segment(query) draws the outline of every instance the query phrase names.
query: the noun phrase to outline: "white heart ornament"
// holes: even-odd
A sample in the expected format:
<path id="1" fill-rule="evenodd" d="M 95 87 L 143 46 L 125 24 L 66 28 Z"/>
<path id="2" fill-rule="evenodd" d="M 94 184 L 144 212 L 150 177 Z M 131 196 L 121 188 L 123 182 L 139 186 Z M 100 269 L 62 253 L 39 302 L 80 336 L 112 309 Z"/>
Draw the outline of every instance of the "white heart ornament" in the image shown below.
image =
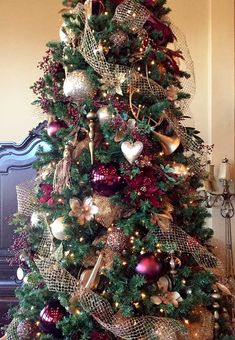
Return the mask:
<path id="1" fill-rule="evenodd" d="M 143 150 L 143 143 L 140 141 L 136 141 L 135 143 L 127 141 L 121 144 L 121 149 L 124 156 L 131 165 L 138 157 L 139 157 Z"/>

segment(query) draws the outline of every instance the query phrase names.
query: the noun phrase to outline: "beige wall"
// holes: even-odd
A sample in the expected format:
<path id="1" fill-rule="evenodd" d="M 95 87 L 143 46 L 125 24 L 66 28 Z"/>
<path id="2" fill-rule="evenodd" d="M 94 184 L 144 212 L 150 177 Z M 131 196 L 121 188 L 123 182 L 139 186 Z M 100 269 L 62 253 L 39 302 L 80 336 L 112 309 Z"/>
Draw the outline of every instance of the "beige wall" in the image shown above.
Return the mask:
<path id="1" fill-rule="evenodd" d="M 0 12 L 1 16 L 0 25 L 0 76 L 0 116 L 1 120 L 0 129 L 0 141 L 10 141 L 21 142 L 25 137 L 30 129 L 36 125 L 39 119 L 37 115 L 33 115 L 34 107 L 29 104 L 33 101 L 32 91 L 28 89 L 39 77 L 40 72 L 37 68 L 37 63 L 42 59 L 45 49 L 45 45 L 49 40 L 58 39 L 58 30 L 60 26 L 60 16 L 58 13 L 61 8 L 62 1 L 58 0 L 4 0 L 0 2 Z"/>
<path id="2" fill-rule="evenodd" d="M 194 63 L 197 89 L 195 97 L 191 107 L 195 125 L 200 131 L 206 143 L 215 144 L 212 160 L 216 165 L 216 173 L 218 168 L 218 164 L 225 155 L 234 163 L 234 0 L 168 0 L 168 5 L 173 9 L 170 16 L 177 26 L 185 33 Z M 11 140 L 19 142 L 25 137 L 28 131 L 40 120 L 37 114 L 33 114 L 34 109 L 30 104 L 33 98 L 29 87 L 39 77 L 39 72 L 36 67 L 37 63 L 43 56 L 45 49 L 45 43 L 51 39 L 58 39 L 58 32 L 60 25 L 60 16 L 58 12 L 61 7 L 61 0 L 9 0 L 0 2 L 1 19 L 0 24 L 0 39 L 1 43 L 0 66 L 1 70 L 0 113 L 1 122 L 0 129 L 0 141 L 7 141 Z M 207 222 L 213 226 L 216 237 L 222 240 L 224 236 L 224 220 L 220 217 L 218 209 L 213 209 L 213 219 Z"/>

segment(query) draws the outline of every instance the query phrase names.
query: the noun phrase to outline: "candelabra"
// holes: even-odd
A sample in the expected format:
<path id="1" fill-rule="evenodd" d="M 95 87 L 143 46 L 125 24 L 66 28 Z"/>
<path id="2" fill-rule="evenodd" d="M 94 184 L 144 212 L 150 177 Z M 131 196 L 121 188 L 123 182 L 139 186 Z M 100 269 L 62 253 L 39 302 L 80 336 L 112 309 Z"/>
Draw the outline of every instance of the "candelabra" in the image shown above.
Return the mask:
<path id="1" fill-rule="evenodd" d="M 207 208 L 211 208 L 215 206 L 219 203 L 220 205 L 220 215 L 224 218 L 225 222 L 225 268 L 226 278 L 230 286 L 235 289 L 234 285 L 235 281 L 234 261 L 233 256 L 232 236 L 231 225 L 231 220 L 235 213 L 234 208 L 232 201 L 232 198 L 235 197 L 235 193 L 230 193 L 231 171 L 231 166 L 229 163 L 227 158 L 225 158 L 220 165 L 219 174 L 219 180 L 221 183 L 223 189 L 221 193 L 213 192 L 215 189 L 213 183 L 215 183 L 214 170 L 214 165 L 210 164 L 209 163 L 208 180 L 204 190 L 202 190 L 202 194 Z"/>
<path id="2" fill-rule="evenodd" d="M 205 183 L 204 188 L 201 192 L 207 208 L 211 208 L 215 206 L 219 203 L 220 205 L 220 215 L 224 218 L 225 224 L 225 275 L 224 284 L 228 287 L 232 294 L 230 298 L 231 308 L 229 312 L 231 320 L 233 332 L 234 336 L 235 306 L 235 301 L 234 297 L 235 291 L 235 276 L 234 265 L 233 250 L 232 241 L 231 220 L 235 213 L 234 208 L 232 201 L 233 197 L 235 197 L 235 193 L 230 193 L 231 171 L 231 167 L 229 163 L 227 158 L 225 158 L 220 165 L 219 174 L 218 178 L 222 185 L 222 192 L 220 193 L 215 192 L 216 190 L 215 184 L 216 182 L 214 174 L 214 165 L 208 163 L 208 177 Z M 215 325 L 214 329 L 215 335 L 218 335 L 218 331 L 219 327 L 218 321 L 219 315 L 217 309 L 215 309 L 214 315 L 215 321 Z M 213 304 L 215 308 L 219 308 L 219 304 L 216 300 Z"/>

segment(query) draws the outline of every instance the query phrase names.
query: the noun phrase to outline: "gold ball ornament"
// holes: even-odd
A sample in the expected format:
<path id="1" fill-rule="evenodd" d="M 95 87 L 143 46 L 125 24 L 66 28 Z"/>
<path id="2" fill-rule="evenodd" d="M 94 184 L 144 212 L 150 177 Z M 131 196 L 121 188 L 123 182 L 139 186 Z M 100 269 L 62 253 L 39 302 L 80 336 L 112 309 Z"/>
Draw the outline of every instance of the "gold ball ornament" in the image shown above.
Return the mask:
<path id="1" fill-rule="evenodd" d="M 80 102 L 84 101 L 87 97 L 93 98 L 96 94 L 96 90 L 92 83 L 89 79 L 85 71 L 83 70 L 76 70 L 67 75 L 67 76 L 64 82 L 63 89 L 65 96 L 69 96 L 73 98 L 75 101 Z"/>
<path id="2" fill-rule="evenodd" d="M 104 125 L 102 124 L 109 122 L 112 118 L 113 114 L 110 111 L 108 106 L 104 106 L 100 108 L 97 112 L 97 114 L 100 125 Z"/>
<path id="3" fill-rule="evenodd" d="M 67 226 L 64 222 L 64 218 L 62 217 L 58 217 L 51 225 L 50 223 L 51 231 L 52 233 L 55 238 L 62 241 L 63 240 L 64 240 L 68 237 L 65 234 L 65 230 L 67 227 Z"/>

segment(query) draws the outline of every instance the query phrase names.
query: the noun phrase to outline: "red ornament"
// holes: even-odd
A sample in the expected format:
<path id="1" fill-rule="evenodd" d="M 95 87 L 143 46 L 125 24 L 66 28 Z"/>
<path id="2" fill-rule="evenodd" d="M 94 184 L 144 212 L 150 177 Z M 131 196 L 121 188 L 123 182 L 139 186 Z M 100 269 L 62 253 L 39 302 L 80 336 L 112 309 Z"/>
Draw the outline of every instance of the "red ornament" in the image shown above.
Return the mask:
<path id="1" fill-rule="evenodd" d="M 40 198 L 39 197 L 39 202 L 42 203 L 48 203 L 46 204 L 50 205 L 55 202 L 54 201 L 51 197 L 51 194 L 53 190 L 53 186 L 51 184 L 45 183 L 41 183 L 39 186 L 42 192 L 42 194 Z"/>
<path id="2" fill-rule="evenodd" d="M 61 120 L 55 120 L 53 121 L 49 123 L 48 122 L 47 129 L 47 133 L 50 137 L 54 137 L 58 131 L 62 128 L 66 128 L 67 126 L 65 122 Z"/>
<path id="3" fill-rule="evenodd" d="M 117 192 L 121 190 L 125 185 L 125 182 L 122 176 L 118 174 L 118 171 L 116 167 L 113 163 L 108 163 L 110 164 L 98 164 L 93 167 L 91 174 L 91 185 L 94 190 L 100 195 L 108 197 L 113 195 Z"/>
<path id="4" fill-rule="evenodd" d="M 40 325 L 42 329 L 45 333 L 49 333 L 54 335 L 57 336 L 61 336 L 61 332 L 60 331 L 56 326 L 57 322 L 61 320 L 64 316 L 68 315 L 68 314 L 65 308 L 56 300 L 51 300 L 42 310 L 40 313 Z"/>
<path id="5" fill-rule="evenodd" d="M 136 272 L 139 274 L 144 276 L 146 280 L 150 281 L 159 279 L 162 275 L 163 270 L 163 266 L 162 263 L 159 258 L 156 258 L 153 253 L 146 253 L 140 257 L 139 261 L 136 267 Z"/>
<path id="6" fill-rule="evenodd" d="M 107 241 L 107 246 L 111 248 L 114 251 L 121 252 L 127 248 L 128 242 L 128 237 L 119 229 L 114 229 L 108 234 Z"/>
<path id="7" fill-rule="evenodd" d="M 20 322 L 17 327 L 17 333 L 18 337 L 22 340 L 36 339 L 37 338 L 37 334 L 39 331 L 38 327 L 34 321 L 28 320 L 24 320 Z"/>

